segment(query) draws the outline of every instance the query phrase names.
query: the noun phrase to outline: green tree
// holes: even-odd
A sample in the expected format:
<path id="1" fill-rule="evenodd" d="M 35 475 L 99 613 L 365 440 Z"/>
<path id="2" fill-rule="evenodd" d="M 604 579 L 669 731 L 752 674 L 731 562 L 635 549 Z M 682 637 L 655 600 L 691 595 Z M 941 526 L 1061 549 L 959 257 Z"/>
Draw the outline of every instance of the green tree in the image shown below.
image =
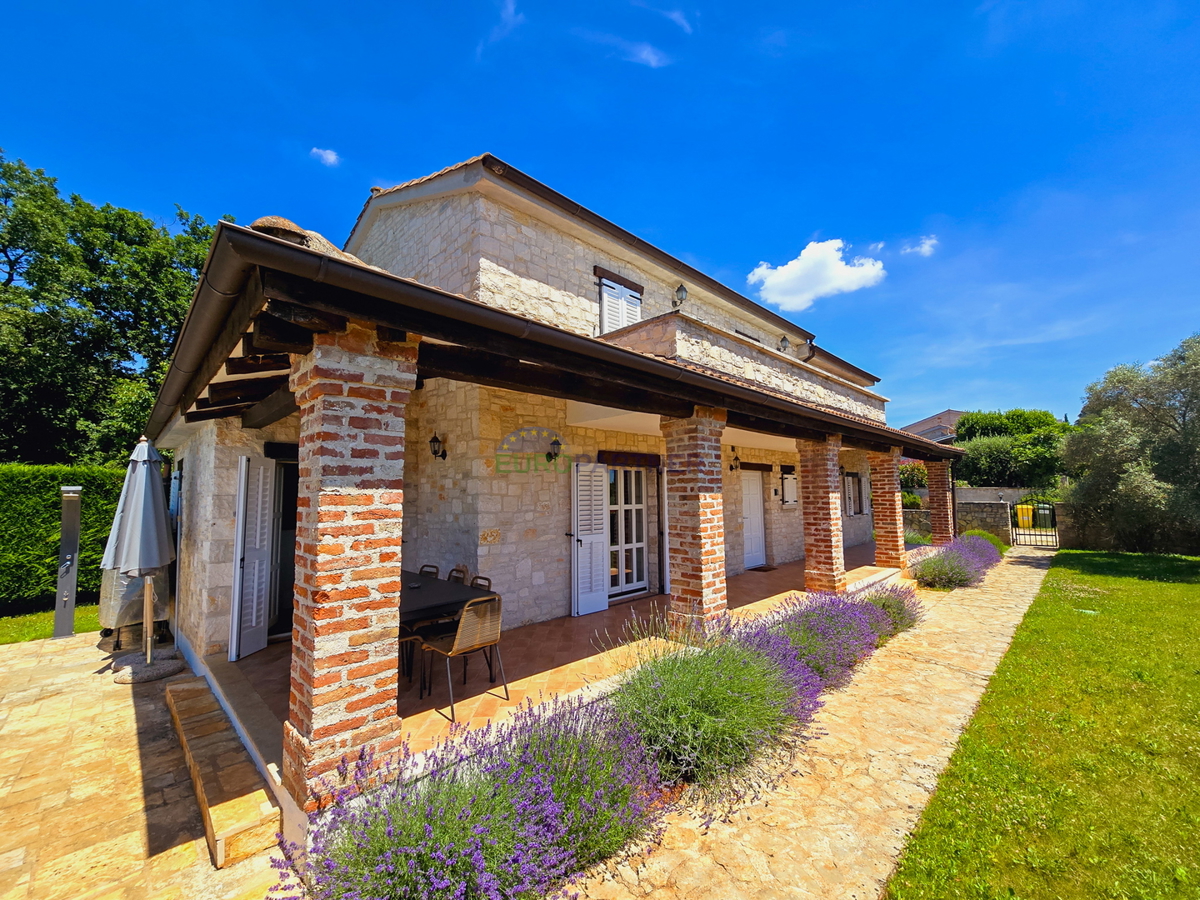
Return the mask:
<path id="1" fill-rule="evenodd" d="M 1081 429 L 1067 438 L 1063 459 L 1075 480 L 1067 496 L 1073 514 L 1085 522 L 1101 523 L 1111 529 L 1121 547 L 1134 550 L 1200 549 L 1200 425 L 1200 334 L 1185 339 L 1177 348 L 1147 366 L 1126 364 L 1111 369 L 1101 380 L 1089 386 L 1080 419 Z"/>
<path id="2" fill-rule="evenodd" d="M 1016 408 L 1006 411 L 985 412 L 979 411 L 964 414 L 956 426 L 956 445 L 965 450 L 967 455 L 955 467 L 956 476 L 975 486 L 1051 488 L 1062 471 L 1061 456 L 1064 435 L 1073 428 L 1046 410 Z"/>
<path id="3" fill-rule="evenodd" d="M 45 463 L 121 461 L 135 440 L 166 367 L 174 337 L 184 317 L 214 229 L 201 218 L 177 209 L 174 231 L 137 212 L 110 205 L 96 206 L 78 196 L 61 197 L 55 178 L 0 155 L 0 461 Z"/>
<path id="4" fill-rule="evenodd" d="M 955 427 L 957 441 L 964 442 L 980 437 L 1009 435 L 1014 436 L 1029 434 L 1042 429 L 1063 431 L 1065 423 L 1060 421 L 1050 412 L 1046 410 L 1024 409 L 1016 408 L 1003 412 L 986 412 L 982 411 L 968 412 L 961 417 Z"/>

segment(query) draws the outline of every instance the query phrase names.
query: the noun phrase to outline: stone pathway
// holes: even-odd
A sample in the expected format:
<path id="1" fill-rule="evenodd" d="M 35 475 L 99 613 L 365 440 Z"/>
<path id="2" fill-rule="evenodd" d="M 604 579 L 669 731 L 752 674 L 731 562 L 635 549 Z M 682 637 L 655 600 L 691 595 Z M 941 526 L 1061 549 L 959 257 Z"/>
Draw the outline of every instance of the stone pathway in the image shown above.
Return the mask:
<path id="1" fill-rule="evenodd" d="M 686 815 L 672 817 L 659 848 L 610 869 L 606 875 L 579 886 L 580 896 L 597 900 L 618 900 L 646 896 L 684 900 L 725 900 L 789 898 L 877 899 L 998 663 L 1041 584 L 1054 552 L 1021 546 L 1012 550 L 979 587 L 946 593 L 921 592 L 927 615 L 919 626 L 895 638 L 861 667 L 847 688 L 829 695 L 814 725 L 824 736 L 808 745 L 797 776 L 789 778 L 767 798 L 706 829 Z"/>
<path id="2" fill-rule="evenodd" d="M 193 787 L 163 697 L 165 681 L 134 685 L 115 685 L 109 668 L 111 639 L 101 642 L 95 633 L 59 640 L 45 640 L 0 646 L 0 900 L 261 900 L 274 880 L 267 852 L 219 872 L 212 867 Z M 138 647 L 134 634 L 130 649 Z"/>

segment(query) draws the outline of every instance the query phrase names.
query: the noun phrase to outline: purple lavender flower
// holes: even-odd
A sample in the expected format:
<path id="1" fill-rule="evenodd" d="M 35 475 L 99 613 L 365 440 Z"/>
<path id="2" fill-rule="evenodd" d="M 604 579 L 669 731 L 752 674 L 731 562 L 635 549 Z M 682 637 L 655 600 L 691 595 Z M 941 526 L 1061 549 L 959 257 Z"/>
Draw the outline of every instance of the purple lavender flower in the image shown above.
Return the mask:
<path id="1" fill-rule="evenodd" d="M 911 628 L 920 621 L 924 613 L 912 586 L 894 584 L 876 585 L 852 593 L 851 598 L 874 605 L 885 614 L 886 619 L 879 622 L 877 634 L 880 644 L 904 630 Z"/>
<path id="2" fill-rule="evenodd" d="M 461 734 L 418 758 L 406 752 L 381 787 L 368 761 L 345 773 L 350 780 L 311 821 L 312 846 L 304 869 L 310 897 L 320 900 L 405 900 L 409 898 L 504 898 L 547 895 L 568 883 L 571 878 L 652 830 L 662 813 L 658 769 L 632 725 L 607 701 L 574 700 L 523 705 L 508 721 Z"/>
<path id="3" fill-rule="evenodd" d="M 1000 561 L 1000 554 L 990 542 L 983 538 L 973 535 L 965 535 L 959 537 L 930 556 L 925 558 L 912 567 L 912 574 L 922 587 L 947 589 L 978 584 L 989 569 Z"/>
<path id="4" fill-rule="evenodd" d="M 851 667 L 875 648 L 886 614 L 873 604 L 832 592 L 811 592 L 806 598 L 791 601 L 775 619 L 778 628 L 789 640 L 798 659 L 813 670 L 827 687 L 840 685 L 847 681 Z"/>

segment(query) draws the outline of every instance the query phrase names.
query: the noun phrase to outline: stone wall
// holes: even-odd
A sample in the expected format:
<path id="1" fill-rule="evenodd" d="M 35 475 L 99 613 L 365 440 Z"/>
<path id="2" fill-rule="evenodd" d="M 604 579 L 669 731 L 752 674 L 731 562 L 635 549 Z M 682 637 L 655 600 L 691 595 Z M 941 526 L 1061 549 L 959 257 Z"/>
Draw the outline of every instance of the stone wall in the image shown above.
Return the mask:
<path id="1" fill-rule="evenodd" d="M 932 532 L 929 509 L 903 509 L 904 527 L 906 532 L 912 532 L 923 535 L 930 535 Z"/>
<path id="2" fill-rule="evenodd" d="M 981 529 L 999 537 L 1006 544 L 1012 545 L 1011 512 L 1010 504 L 1004 501 L 964 501 L 960 500 L 956 502 L 957 510 L 957 529 L 959 534 L 969 530 Z"/>
<path id="3" fill-rule="evenodd" d="M 240 456 L 262 457 L 264 441 L 298 442 L 299 416 L 295 415 L 262 429 L 242 429 L 237 418 L 206 421 L 175 451 L 176 465 L 182 465 L 178 575 L 176 589 L 176 618 L 174 626 L 200 656 L 228 651 L 234 562 L 236 504 L 239 461 Z"/>
<path id="4" fill-rule="evenodd" d="M 791 351 L 784 353 L 734 334 L 720 331 L 687 315 L 672 312 L 620 330 L 606 338 L 621 346 L 670 358 L 694 362 L 811 403 L 840 409 L 881 423 L 885 421 L 884 399 L 873 392 L 820 373 L 792 358 Z"/>

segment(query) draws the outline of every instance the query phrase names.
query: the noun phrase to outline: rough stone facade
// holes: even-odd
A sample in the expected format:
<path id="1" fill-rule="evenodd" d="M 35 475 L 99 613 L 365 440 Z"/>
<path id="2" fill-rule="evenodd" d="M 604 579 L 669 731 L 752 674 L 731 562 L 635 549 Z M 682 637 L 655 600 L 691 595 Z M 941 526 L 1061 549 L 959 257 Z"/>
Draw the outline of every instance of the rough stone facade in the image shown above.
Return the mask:
<path id="1" fill-rule="evenodd" d="M 697 407 L 693 417 L 686 419 L 662 418 L 662 429 L 666 445 L 666 471 L 668 522 L 667 533 L 670 574 L 670 599 L 668 612 L 674 632 L 683 633 L 702 628 L 723 614 L 726 608 L 725 545 L 723 502 L 723 463 L 721 439 L 726 417 L 726 410 Z"/>
<path id="2" fill-rule="evenodd" d="M 401 738 L 396 711 L 399 610 L 401 587 L 406 410 L 416 378 L 416 344 L 380 341 L 373 328 L 351 323 L 343 334 L 316 334 L 311 353 L 293 357 L 291 384 L 301 411 L 296 567 L 289 718 L 284 727 L 283 785 L 300 807 L 312 808 L 311 791 L 342 757 L 366 746 L 385 754 L 399 745 Z"/>
<path id="3" fill-rule="evenodd" d="M 627 327 L 604 337 L 621 346 L 669 358 L 703 365 L 808 402 L 837 409 L 880 422 L 885 422 L 884 399 L 874 392 L 832 377 L 802 363 L 789 352 L 785 353 L 732 333 L 722 331 L 682 313 L 668 313 Z"/>
<path id="4" fill-rule="evenodd" d="M 262 456 L 265 441 L 297 442 L 300 419 L 295 415 L 262 429 L 242 429 L 237 419 L 221 419 L 200 423 L 188 440 L 175 450 L 175 467 L 181 470 L 178 569 L 176 588 L 176 630 L 198 656 L 228 652 L 234 567 L 236 506 L 239 456 Z"/>
<path id="5" fill-rule="evenodd" d="M 988 532 L 1000 538 L 1007 544 L 1012 545 L 1011 508 L 1006 501 L 969 501 L 957 500 L 956 506 L 957 518 L 957 529 L 959 534 L 969 530 L 980 529 Z"/>

